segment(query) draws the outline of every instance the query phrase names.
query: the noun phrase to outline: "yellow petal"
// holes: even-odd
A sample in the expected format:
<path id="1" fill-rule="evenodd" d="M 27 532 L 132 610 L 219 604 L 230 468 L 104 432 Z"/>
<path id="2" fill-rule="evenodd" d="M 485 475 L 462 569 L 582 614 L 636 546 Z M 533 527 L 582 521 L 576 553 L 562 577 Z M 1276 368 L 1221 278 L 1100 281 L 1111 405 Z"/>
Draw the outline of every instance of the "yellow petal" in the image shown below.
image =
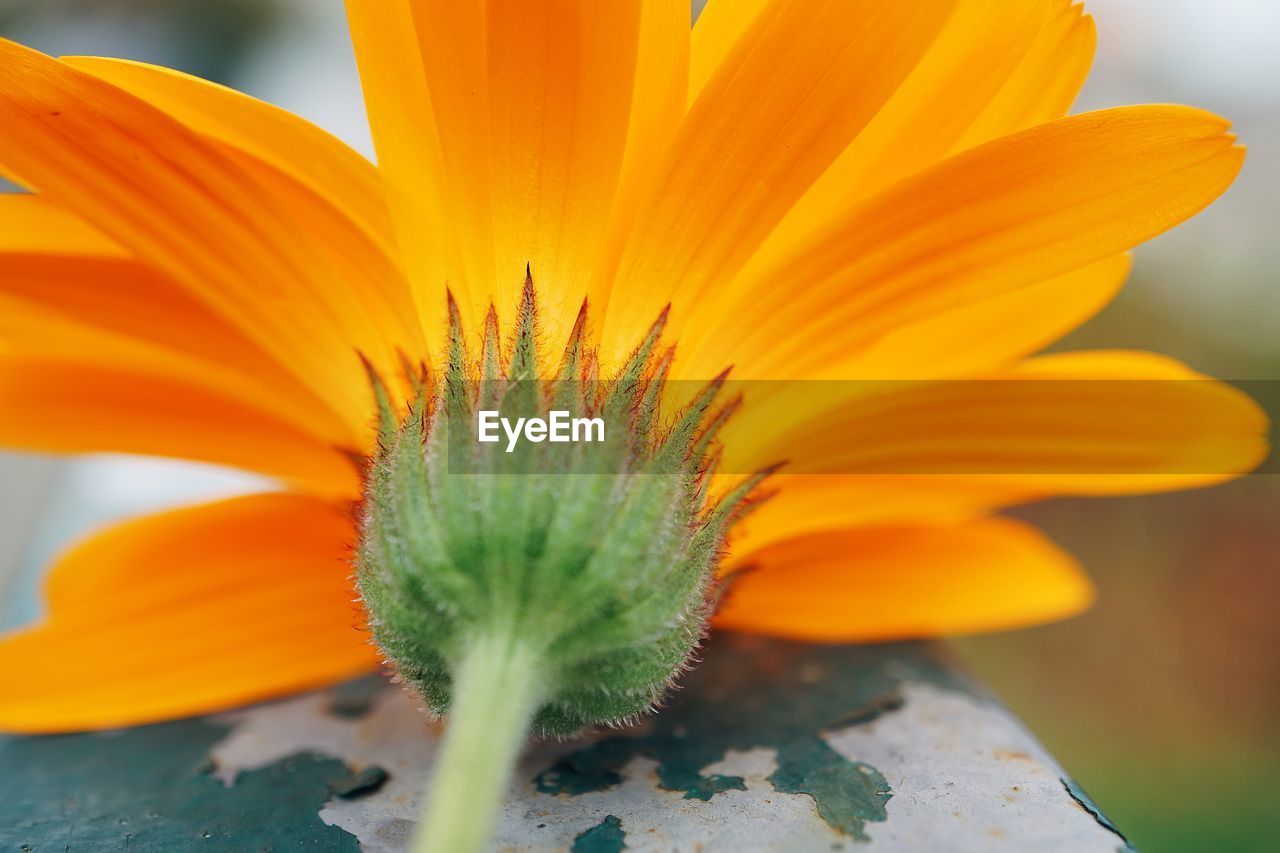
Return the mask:
<path id="1" fill-rule="evenodd" d="M 720 66 L 727 58 L 739 40 L 749 28 L 764 8 L 775 0 L 708 0 L 693 26 L 688 99 L 689 103 L 696 101 Z"/>
<path id="2" fill-rule="evenodd" d="M 960 0 L 938 37 L 886 104 L 788 213 L 761 248 L 754 262 L 761 263 L 777 258 L 849 206 L 852 201 L 870 195 L 942 159 L 1007 82 L 1034 43 L 1043 25 L 1057 7 L 1070 7 L 1070 0 L 1017 0 L 992 4 L 990 0 Z"/>
<path id="3" fill-rule="evenodd" d="M 718 627 L 808 641 L 829 642 L 882 641 L 1012 629 L 1064 618 L 1086 609 L 1093 600 L 1093 588 L 1074 560 L 1030 527 L 1010 520 L 990 518 L 954 525 L 903 525 L 830 532 L 780 543 L 744 559 L 741 573 L 731 577 L 729 589 L 714 622 Z"/>
<path id="4" fill-rule="evenodd" d="M 390 343 L 378 332 L 369 338 L 370 318 L 346 313 L 350 290 L 363 288 L 341 274 L 370 255 L 368 239 L 358 227 L 349 226 L 335 244 L 332 233 L 314 234 L 292 222 L 293 198 L 277 198 L 272 191 L 292 179 L 282 173 L 266 186 L 262 177 L 271 167 L 257 161 L 250 175 L 247 155 L 203 137 L 141 100 L 90 75 L 11 42 L 0 43 L 0 170 L 72 211 L 138 258 L 182 285 L 231 322 L 338 409 L 360 420 L 369 409 L 370 391 L 356 351 L 366 351 L 381 367 Z M 344 266 L 334 262 L 345 254 L 354 260 Z"/>
<path id="5" fill-rule="evenodd" d="M 259 348 L 168 279 L 141 264 L 74 215 L 35 195 L 0 195 L 0 345 L 13 352 L 82 361 L 90 354 L 97 365 L 152 373 L 159 364 L 169 377 L 258 408 L 329 444 L 358 447 L 345 421 Z M 85 423 L 85 431 L 94 432 L 98 425 Z"/>
<path id="6" fill-rule="evenodd" d="M 690 35 L 689 28 L 690 9 L 687 0 L 657 0 L 642 4 L 635 86 L 632 96 L 630 126 L 608 237 L 600 265 L 611 266 L 624 248 L 640 208 L 663 163 L 686 110 L 686 91 L 689 74 Z M 591 280 L 588 296 L 592 306 L 605 306 L 615 282 L 610 277 L 596 275 Z"/>
<path id="7" fill-rule="evenodd" d="M 747 470 L 765 460 L 790 459 L 793 473 L 936 474 L 1032 494 L 1098 494 L 1154 491 L 1211 484 L 1253 469 L 1267 454 L 1267 420 L 1257 404 L 1239 390 L 1196 373 L 1171 360 L 1147 353 L 1099 351 L 1046 356 L 969 380 L 914 383 L 808 383 L 827 387 L 831 406 L 791 416 L 792 401 L 780 400 L 777 421 L 795 423 L 791 429 L 764 422 L 769 412 L 746 409 L 761 432 L 774 429 L 742 466 L 730 459 L 731 470 Z M 744 452 L 752 433 L 725 436 L 730 457 Z M 837 404 L 835 397 L 847 385 L 849 397 Z"/>
<path id="8" fill-rule="evenodd" d="M 353 530 L 344 512 L 314 499 L 285 495 L 259 495 L 147 517 L 107 530 L 73 549 L 57 563 L 48 582 L 49 616 L 43 623 L 0 640 L 0 730 L 39 733 L 128 726 L 220 710 L 338 681 L 376 667 L 376 653 L 358 626 L 363 620 L 349 579 L 348 546 Z"/>
<path id="9" fill-rule="evenodd" d="M 358 464 L 341 448 L 208 382 L 197 383 L 182 365 L 172 366 L 160 359 L 134 359 L 123 365 L 92 351 L 75 354 L 41 354 L 0 344 L 0 447 L 58 453 L 119 452 L 183 458 L 242 468 L 286 479 L 317 492 L 350 496 L 359 493 Z"/>
<path id="10" fill-rule="evenodd" d="M 380 370 L 386 382 L 408 394 L 408 385 L 403 380 L 403 363 L 427 360 L 427 348 L 415 316 L 411 291 L 396 258 L 384 254 L 362 230 L 353 227 L 351 220 L 308 187 L 267 163 L 233 150 L 221 152 L 262 188 L 297 235 L 305 235 L 313 271 L 309 290 L 322 297 L 316 300 L 332 323 L 344 334 L 351 352 L 361 354 Z M 369 409 L 346 411 L 351 418 L 365 427 Z M 362 375 L 360 388 L 352 391 L 362 399 L 368 392 L 368 378 Z"/>
<path id="11" fill-rule="evenodd" d="M 976 481 L 972 478 L 935 475 L 786 474 L 785 471 L 769 479 L 769 498 L 758 503 L 733 529 L 730 545 L 730 555 L 747 554 L 778 542 L 835 529 L 921 523 L 956 522 L 986 514 L 1012 504 L 1028 501 L 1040 496 L 1010 483 Z"/>
<path id="12" fill-rule="evenodd" d="M 385 198 L 375 166 L 357 152 L 317 126 L 285 110 L 224 86 L 168 68 L 129 60 L 98 57 L 62 57 L 64 63 L 91 74 L 150 103 L 198 133 L 237 148 L 291 176 L 357 221 L 388 253 L 394 251 L 394 237 Z"/>
<path id="13" fill-rule="evenodd" d="M 625 156 L 635 165 L 651 157 L 649 129 L 633 134 L 632 121 L 668 120 L 670 109 L 632 96 L 671 101 L 672 81 L 638 80 L 647 63 L 673 61 L 679 50 L 661 50 L 640 62 L 640 42 L 652 49 L 654 33 L 687 39 L 687 34 L 669 26 L 672 4 L 597 3 L 592 0 L 468 3 L 421 0 L 406 5 L 352 0 L 348 4 L 381 161 L 386 173 L 410 266 L 427 265 L 414 271 L 422 305 L 439 305 L 446 283 L 455 289 L 467 320 L 476 321 L 491 298 L 505 317 L 511 315 L 528 264 L 547 304 L 545 333 L 552 341 L 564 338 L 605 245 Z M 428 258 L 441 240 L 453 243 L 439 250 L 440 261 Z M 380 94 L 372 90 L 394 82 L 400 87 Z M 405 32 L 417 37 L 416 52 Z M 433 226 L 438 238 L 422 236 Z"/>
<path id="14" fill-rule="evenodd" d="M 44 199 L 31 194 L 17 193 L 0 194 L 0 254 L 10 254 L 73 257 L 88 257 L 121 260 L 130 258 L 128 252 L 84 221 Z"/>
<path id="15" fill-rule="evenodd" d="M 446 323 L 442 315 L 444 288 L 451 288 L 467 312 L 465 319 L 470 328 L 480 318 L 471 316 L 470 284 L 479 280 L 479 264 L 489 267 L 487 209 L 482 198 L 454 207 L 440 142 L 409 2 L 378 0 L 346 0 L 348 23 L 354 46 L 380 174 L 404 265 L 412 285 L 423 329 L 433 352 L 446 352 Z"/>
<path id="16" fill-rule="evenodd" d="M 1133 263 L 1128 253 L 1114 256 L 1070 273 L 959 307 L 894 328 L 864 350 L 852 352 L 832 371 L 851 378 L 876 379 L 922 379 L 964 375 L 990 370 L 1041 350 L 1083 324 L 1111 301 L 1127 279 Z"/>
<path id="17" fill-rule="evenodd" d="M 760 378 L 837 375 L 843 360 L 899 326 L 1058 276 L 1112 256 L 1167 230 L 1207 206 L 1232 182 L 1244 158 L 1224 120 L 1199 110 L 1174 106 L 1146 106 L 1112 109 L 1058 120 L 972 149 L 848 209 L 787 259 L 734 282 L 713 310 L 694 309 L 687 328 L 702 335 L 686 355 L 693 374 L 735 363 L 739 377 Z"/>
<path id="18" fill-rule="evenodd" d="M 1074 102 L 1090 71 L 1096 47 L 1096 31 L 1092 17 L 1086 14 L 1083 6 L 1075 2 L 1055 2 L 1055 9 L 1020 62 L 999 91 L 953 146 L 952 151 L 959 152 L 996 138 L 1063 117 Z"/>
<path id="19" fill-rule="evenodd" d="M 489 146 L 488 175 L 493 222 L 494 262 L 491 287 L 505 316 L 513 316 L 526 264 L 531 263 L 547 308 L 545 331 L 551 340 L 564 340 L 603 249 L 628 139 L 636 72 L 642 3 L 601 3 L 596 0 L 538 0 L 520 3 L 490 2 L 488 10 L 485 78 L 488 84 L 488 124 L 483 137 L 457 140 L 468 147 L 452 152 L 455 157 L 473 158 L 475 146 Z M 436 30 L 436 19 L 426 3 L 415 10 L 424 57 L 447 33 Z M 429 66 L 428 83 L 439 106 L 437 121 L 449 110 L 475 109 L 466 91 L 451 91 L 442 100 Z"/>
<path id="20" fill-rule="evenodd" d="M 800 196 L 878 112 L 922 56 L 948 15 L 953 2 L 885 3 L 878 0 L 846 0 L 819 3 L 782 1 L 768 4 L 740 36 L 691 107 L 649 197 L 640 212 L 617 269 L 605 265 L 599 274 L 615 280 L 602 331 L 606 362 L 623 356 L 678 290 L 682 301 L 734 273 Z"/>

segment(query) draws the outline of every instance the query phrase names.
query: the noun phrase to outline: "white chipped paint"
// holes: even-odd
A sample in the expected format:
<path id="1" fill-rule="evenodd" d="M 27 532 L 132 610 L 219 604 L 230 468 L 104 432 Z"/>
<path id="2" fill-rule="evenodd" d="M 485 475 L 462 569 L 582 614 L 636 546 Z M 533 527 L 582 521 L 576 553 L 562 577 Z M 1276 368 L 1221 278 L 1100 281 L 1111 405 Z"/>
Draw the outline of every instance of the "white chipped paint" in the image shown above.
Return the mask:
<path id="1" fill-rule="evenodd" d="M 732 853 L 747 850 L 840 850 L 853 845 L 819 819 L 813 799 L 803 795 L 777 793 L 766 779 L 777 767 L 774 750 L 761 748 L 743 752 L 730 751 L 724 758 L 701 769 L 704 774 L 741 775 L 747 789 L 721 792 L 708 801 L 685 799 L 682 793 L 659 788 L 656 762 L 647 758 L 634 758 L 620 771 L 623 781 L 613 788 L 566 797 L 539 793 L 528 783 L 519 799 L 507 804 L 495 835 L 496 850 L 555 851 L 568 849 L 576 836 L 612 815 L 620 819 L 629 851 L 699 850 L 708 853 Z M 548 765 L 540 760 L 522 762 L 527 779 Z"/>
<path id="2" fill-rule="evenodd" d="M 936 851 L 942 838 L 949 853 L 993 853 L 1034 850 L 1039 853 L 1113 851 L 1123 846 L 1119 838 L 1103 827 L 1068 795 L 1062 783 L 1063 770 L 1009 713 L 997 705 L 927 684 L 908 684 L 903 687 L 904 706 L 871 722 L 825 735 L 829 745 L 847 758 L 871 764 L 886 778 L 894 794 L 887 804 L 887 822 L 866 824 L 872 843 L 867 850 Z"/>
<path id="3" fill-rule="evenodd" d="M 701 772 L 741 776 L 747 790 L 724 791 L 703 802 L 659 787 L 656 762 L 636 756 L 620 770 L 621 783 L 606 790 L 561 796 L 537 792 L 532 779 L 567 753 L 581 749 L 588 741 L 536 744 L 523 758 L 495 833 L 494 850 L 565 851 L 577 836 L 613 814 L 621 821 L 629 851 L 906 851 L 982 851 L 1116 851 L 1121 842 L 1074 802 L 1062 787 L 1060 768 L 1012 716 L 998 706 L 928 684 L 906 684 L 904 706 L 873 721 L 823 734 L 831 747 L 850 760 L 865 762 L 880 771 L 892 786 L 887 822 L 865 824 L 871 844 L 853 842 L 822 821 L 810 796 L 778 793 L 767 779 L 777 766 L 773 749 L 731 750 Z M 236 727 L 212 751 L 218 777 L 230 785 L 238 773 L 262 767 L 304 750 L 342 759 L 356 770 L 376 764 L 391 774 L 377 793 L 351 800 L 332 798 L 320 812 L 320 818 L 353 834 L 367 853 L 391 853 L 408 848 L 440 734 L 406 690 L 380 691 L 370 712 L 357 720 L 342 719 L 327 712 L 329 697 L 321 693 L 223 716 Z"/>
<path id="4" fill-rule="evenodd" d="M 377 694 L 368 713 L 356 719 L 346 719 L 327 712 L 331 697 L 326 693 L 314 694 L 222 715 L 217 721 L 233 723 L 234 729 L 211 749 L 211 757 L 216 764 L 215 775 L 226 784 L 231 784 L 239 773 L 264 767 L 296 753 L 310 751 L 340 758 L 357 769 L 373 764 L 407 775 L 419 772 L 431 763 L 438 740 L 438 733 L 412 696 L 404 690 L 381 690 Z"/>
<path id="5" fill-rule="evenodd" d="M 438 727 L 430 722 L 416 699 L 401 689 L 379 691 L 369 712 L 356 719 L 347 719 L 328 713 L 329 695 L 317 694 L 237 712 L 222 718 L 235 724 L 234 730 L 211 750 L 218 778 L 229 785 L 240 772 L 258 769 L 295 753 L 310 751 L 342 760 L 357 771 L 374 764 L 388 770 L 389 778 L 374 796 L 349 800 L 333 797 L 318 814 L 325 823 L 341 827 L 357 837 L 366 851 L 399 851 L 405 848 L 419 810 L 422 787 L 439 742 Z"/>

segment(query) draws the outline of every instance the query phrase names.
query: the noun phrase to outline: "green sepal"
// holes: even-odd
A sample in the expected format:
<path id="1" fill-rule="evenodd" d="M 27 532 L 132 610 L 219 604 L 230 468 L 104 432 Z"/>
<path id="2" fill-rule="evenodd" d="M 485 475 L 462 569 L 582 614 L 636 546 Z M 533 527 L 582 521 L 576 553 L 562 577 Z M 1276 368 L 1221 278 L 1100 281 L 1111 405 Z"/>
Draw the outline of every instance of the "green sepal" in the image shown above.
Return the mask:
<path id="1" fill-rule="evenodd" d="M 682 410 L 663 416 L 663 401 L 674 350 L 658 348 L 668 319 L 665 310 L 612 380 L 600 380 L 598 355 L 585 343 L 588 313 L 585 301 L 559 361 L 549 369 L 539 344 L 536 292 L 528 276 L 510 337 L 503 346 L 494 309 L 487 315 L 478 356 L 472 361 L 456 303 L 448 296 L 448 352 L 442 380 L 409 378 L 416 395 L 401 419 L 383 383 L 372 372 L 382 437 L 368 473 L 357 568 L 358 584 L 374 638 L 403 679 L 416 687 L 430 708 L 443 715 L 449 708 L 452 681 L 468 650 L 488 636 L 515 636 L 544 669 L 533 729 L 540 734 L 567 735 L 585 727 L 627 721 L 653 708 L 686 668 L 706 631 L 725 536 L 752 503 L 767 472 L 747 478 L 716 502 L 706 492 L 717 458 L 716 435 L 737 404 L 717 405 L 728 372 L 704 386 Z M 603 418 L 606 440 L 601 443 L 524 443 L 509 454 L 504 443 L 479 444 L 474 431 L 478 410 L 491 408 L 512 419 L 545 414 L 555 407 L 575 418 Z"/>

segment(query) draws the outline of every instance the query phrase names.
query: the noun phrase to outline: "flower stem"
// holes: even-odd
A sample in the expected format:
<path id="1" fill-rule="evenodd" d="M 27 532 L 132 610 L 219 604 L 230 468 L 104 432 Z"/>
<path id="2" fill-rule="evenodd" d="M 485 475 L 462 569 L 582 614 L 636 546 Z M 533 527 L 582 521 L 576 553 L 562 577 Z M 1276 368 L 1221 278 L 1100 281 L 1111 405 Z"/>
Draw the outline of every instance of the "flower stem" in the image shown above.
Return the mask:
<path id="1" fill-rule="evenodd" d="M 414 853 L 470 853 L 484 849 L 514 765 L 544 695 L 545 677 L 540 655 L 528 644 L 506 632 L 481 637 L 469 645 L 452 679 L 452 703 L 440 758 L 429 790 L 425 818 L 413 846 Z"/>

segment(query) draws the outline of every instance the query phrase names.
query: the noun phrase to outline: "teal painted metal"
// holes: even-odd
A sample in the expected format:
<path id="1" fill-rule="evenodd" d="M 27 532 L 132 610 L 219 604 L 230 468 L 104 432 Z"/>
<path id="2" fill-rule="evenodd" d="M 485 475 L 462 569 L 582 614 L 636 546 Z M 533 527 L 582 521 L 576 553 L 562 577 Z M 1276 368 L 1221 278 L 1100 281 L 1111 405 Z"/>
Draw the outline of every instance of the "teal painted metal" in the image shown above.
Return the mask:
<path id="1" fill-rule="evenodd" d="M 576 836 L 571 849 L 572 853 L 618 853 L 626 848 L 625 840 L 627 835 L 622 828 L 620 819 L 613 815 L 609 815 L 597 825 Z"/>
<path id="2" fill-rule="evenodd" d="M 1123 845 L 1120 850 L 1126 853 L 1136 853 L 1136 849 L 1114 823 L 1104 814 L 1100 808 L 1075 780 L 1068 777 L 1061 780 L 1069 795 L 1103 827 L 1115 835 Z"/>
<path id="3" fill-rule="evenodd" d="M 355 837 L 320 820 L 319 810 L 351 772 L 339 759 L 300 753 L 238 777 L 228 788 L 210 774 L 209 749 L 229 732 L 227 726 L 198 719 L 107 734 L 5 739 L 0 746 L 0 838 L 7 849 L 35 853 L 71 851 L 165 851 L 195 849 L 206 851 L 280 850 L 292 848 L 325 851 L 352 851 L 360 849 Z"/>

